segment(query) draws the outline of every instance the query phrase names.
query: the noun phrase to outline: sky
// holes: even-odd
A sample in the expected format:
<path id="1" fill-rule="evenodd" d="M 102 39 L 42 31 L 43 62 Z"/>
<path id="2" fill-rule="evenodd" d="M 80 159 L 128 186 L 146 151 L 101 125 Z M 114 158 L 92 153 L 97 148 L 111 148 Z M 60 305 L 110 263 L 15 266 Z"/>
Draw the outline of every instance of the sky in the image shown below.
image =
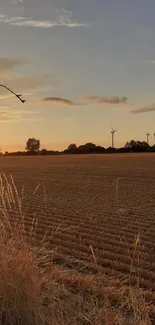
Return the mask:
<path id="1" fill-rule="evenodd" d="M 130 139 L 146 140 L 146 134 L 148 130 L 152 136 L 149 142 L 154 143 L 153 135 L 155 131 L 154 119 L 155 115 L 155 22 L 154 18 L 155 6 L 155 0 L 45 0 L 0 0 L 0 82 L 21 95 L 27 101 L 23 104 L 3 88 L 0 87 L 0 146 L 3 151 L 24 150 L 28 138 L 33 137 L 40 139 L 41 147 L 61 150 L 67 147 L 70 143 L 83 144 L 87 142 L 92 142 L 107 147 L 111 145 L 111 126 L 119 130 L 115 135 L 115 147 L 123 146 Z"/>

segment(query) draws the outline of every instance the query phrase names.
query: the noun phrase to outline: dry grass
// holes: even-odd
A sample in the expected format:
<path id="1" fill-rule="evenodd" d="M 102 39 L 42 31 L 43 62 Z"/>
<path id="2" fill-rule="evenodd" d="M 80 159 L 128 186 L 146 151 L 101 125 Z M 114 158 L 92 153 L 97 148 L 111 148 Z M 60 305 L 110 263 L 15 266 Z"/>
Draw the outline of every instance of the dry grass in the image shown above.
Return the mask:
<path id="1" fill-rule="evenodd" d="M 75 270 L 69 270 L 53 264 L 52 259 L 53 251 L 49 250 L 44 237 L 39 246 L 36 245 L 35 236 L 35 227 L 36 223 L 33 220 L 31 230 L 27 233 L 25 229 L 24 218 L 22 211 L 22 196 L 19 195 L 12 177 L 9 181 L 2 173 L 0 180 L 0 197 L 2 209 L 1 208 L 0 229 L 0 324 L 7 325 L 72 325 L 103 325 L 124 325 L 128 324 L 133 325 L 151 325 L 149 314 L 151 308 L 147 302 L 142 290 L 128 286 L 121 280 L 106 276 L 99 272 L 94 275 L 86 275 L 79 273 Z M 94 261 L 97 265 L 94 249 L 90 246 Z M 16 207 L 16 213 L 14 214 L 14 207 Z"/>
<path id="2" fill-rule="evenodd" d="M 1 324 L 7 325 L 16 324 L 35 324 L 37 325 L 46 323 L 43 309 L 41 288 L 43 283 L 43 278 L 42 273 L 38 266 L 38 262 L 37 253 L 30 245 L 24 230 L 24 220 L 21 211 L 21 202 L 14 184 L 13 179 L 11 179 L 11 185 L 5 177 L 5 175 L 1 176 L 1 182 L 0 193 L 2 208 L 0 222 L 0 318 Z M 13 214 L 11 220 L 9 213 L 14 205 L 18 206 L 17 213 L 21 216 L 16 219 Z"/>

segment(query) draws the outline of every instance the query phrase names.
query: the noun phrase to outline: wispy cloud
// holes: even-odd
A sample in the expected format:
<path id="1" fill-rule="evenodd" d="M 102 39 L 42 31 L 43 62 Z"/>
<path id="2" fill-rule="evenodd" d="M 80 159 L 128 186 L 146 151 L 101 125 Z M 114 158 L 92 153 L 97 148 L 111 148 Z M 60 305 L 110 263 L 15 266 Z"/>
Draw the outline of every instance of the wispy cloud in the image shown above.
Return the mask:
<path id="1" fill-rule="evenodd" d="M 11 114 L 8 112 L 3 111 L 5 112 L 0 112 L 0 122 L 6 122 L 15 120 L 19 120 L 20 119 L 21 121 L 20 115 L 16 114 Z"/>
<path id="2" fill-rule="evenodd" d="M 61 11 L 57 11 L 57 18 L 54 20 L 48 20 L 34 19 L 30 17 L 25 17 L 19 16 L 9 17 L 3 14 L 0 14 L 0 23 L 7 23 L 11 25 L 12 26 L 20 26 L 42 28 L 61 27 L 66 27 L 70 28 L 81 27 L 88 27 L 88 24 L 75 21 L 72 18 L 72 12 L 69 12 L 63 9 Z"/>
<path id="3" fill-rule="evenodd" d="M 69 107 L 77 105 L 75 104 L 71 101 L 70 100 L 58 97 L 45 97 L 47 98 L 43 98 L 42 101 L 51 103 L 55 104 L 59 104 L 60 105 Z"/>
<path id="4" fill-rule="evenodd" d="M 1 83 L 5 83 L 8 87 L 12 89 L 16 92 L 18 93 L 22 93 L 23 95 L 34 94 L 41 90 L 45 90 L 50 89 L 53 87 L 55 87 L 55 79 L 49 76 L 43 75 L 45 76 L 29 76 L 25 77 L 21 76 L 22 77 L 12 76 L 8 77 L 8 75 L 6 79 L 5 80 L 5 74 L 1 79 Z M 4 98 L 11 97 L 13 96 L 5 90 L 6 89 L 0 87 L 0 98 Z"/>
<path id="5" fill-rule="evenodd" d="M 128 99 L 127 97 L 109 96 L 111 97 L 105 96 L 85 96 L 85 99 L 90 102 L 93 103 L 102 104 L 106 103 L 104 104 L 126 104 Z"/>
<path id="6" fill-rule="evenodd" d="M 76 106 L 88 106 L 92 104 L 97 104 L 95 105 L 104 104 L 127 104 L 127 97 L 121 97 L 115 96 L 111 97 L 95 96 L 84 96 L 83 98 L 83 102 L 76 102 L 76 103 L 68 99 L 63 98 L 59 97 L 47 97 L 40 100 L 46 102 L 50 103 L 57 104 L 69 107 Z"/>
<path id="7" fill-rule="evenodd" d="M 21 117 L 20 112 L 13 110 L 8 106 L 1 106 L 0 109 L 0 122 L 6 122 L 16 120 L 21 119 Z"/>
<path id="8" fill-rule="evenodd" d="M 154 106 L 150 105 L 152 106 L 148 106 L 137 109 L 132 110 L 131 113 L 135 114 L 146 113 L 155 111 L 155 104 Z"/>
<path id="9" fill-rule="evenodd" d="M 24 65 L 27 63 L 25 61 L 19 58 L 12 58 L 4 57 L 0 57 L 0 71 L 12 70 L 13 68 Z"/>
<path id="10" fill-rule="evenodd" d="M 25 110 L 20 111 L 16 109 L 12 109 L 12 107 L 8 106 L 1 106 L 0 109 L 0 122 L 17 121 L 30 119 L 30 120 L 38 118 L 36 115 L 37 111 Z"/>

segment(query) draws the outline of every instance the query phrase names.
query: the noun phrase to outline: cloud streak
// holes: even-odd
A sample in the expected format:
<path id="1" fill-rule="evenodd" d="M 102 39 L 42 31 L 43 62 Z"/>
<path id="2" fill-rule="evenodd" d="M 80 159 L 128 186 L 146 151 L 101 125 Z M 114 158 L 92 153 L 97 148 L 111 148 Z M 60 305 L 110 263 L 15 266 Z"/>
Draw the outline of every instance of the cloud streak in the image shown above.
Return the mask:
<path id="1" fill-rule="evenodd" d="M 12 70 L 13 68 L 24 65 L 27 63 L 25 61 L 19 58 L 14 58 L 0 57 L 0 71 Z"/>
<path id="2" fill-rule="evenodd" d="M 72 19 L 72 12 L 69 12 L 63 9 L 64 10 L 58 11 L 57 10 L 58 16 L 55 20 L 49 20 L 33 19 L 29 17 L 16 16 L 12 17 L 7 17 L 6 15 L 2 14 L 0 14 L 0 23 L 6 23 L 12 26 L 27 27 L 43 28 L 62 27 L 74 28 L 77 27 L 88 27 L 88 24 L 84 23 L 77 22 Z"/>
<path id="3" fill-rule="evenodd" d="M 21 115 L 15 114 L 9 114 L 9 112 L 7 112 L 3 111 L 5 112 L 0 112 L 0 122 L 5 122 L 17 120 L 21 119 L 20 116 Z"/>
<path id="4" fill-rule="evenodd" d="M 155 104 L 153 108 L 153 106 L 148 106 L 137 109 L 131 111 L 132 114 L 135 114 L 146 113 L 155 111 Z"/>
<path id="5" fill-rule="evenodd" d="M 70 100 L 58 97 L 45 97 L 47 98 L 43 98 L 42 101 L 54 104 L 57 104 L 63 106 L 71 107 L 76 105 L 78 104 L 76 104 L 71 101 Z"/>
<path id="6" fill-rule="evenodd" d="M 10 121 L 17 120 L 21 119 L 21 116 L 19 112 L 17 111 L 12 110 L 9 106 L 4 106 L 0 107 L 0 122 L 6 122 Z"/>
<path id="7" fill-rule="evenodd" d="M 9 106 L 1 106 L 0 109 L 0 122 L 4 122 L 25 120 L 29 119 L 31 119 L 29 120 L 36 119 L 38 118 L 35 116 L 37 112 L 36 111 L 26 110 L 21 111 L 13 109 Z M 34 115 L 34 119 L 33 117 Z"/>
<path id="8" fill-rule="evenodd" d="M 55 82 L 54 78 L 45 75 L 43 76 L 29 76 L 25 77 L 21 76 L 22 77 L 16 77 L 16 76 L 5 79 L 5 74 L 1 79 L 1 83 L 2 83 L 6 85 L 14 91 L 18 93 L 22 93 L 22 95 L 29 94 L 34 94 L 41 90 L 45 90 L 50 89 L 55 86 Z M 0 98 L 4 98 L 11 97 L 13 96 L 4 89 L 5 88 L 0 88 Z"/>
<path id="9" fill-rule="evenodd" d="M 95 96 L 86 96 L 82 98 L 84 99 L 82 103 L 78 102 L 76 103 L 68 99 L 63 98 L 59 97 L 47 97 L 40 100 L 42 101 L 60 105 L 69 107 L 76 106 L 88 106 L 92 104 L 98 104 L 96 105 L 107 104 L 127 104 L 128 97 L 121 97 L 115 96 L 111 97 Z"/>
<path id="10" fill-rule="evenodd" d="M 127 102 L 128 98 L 126 97 L 110 96 L 111 97 L 105 96 L 86 96 L 85 98 L 88 102 L 92 103 L 103 104 L 127 104 Z"/>

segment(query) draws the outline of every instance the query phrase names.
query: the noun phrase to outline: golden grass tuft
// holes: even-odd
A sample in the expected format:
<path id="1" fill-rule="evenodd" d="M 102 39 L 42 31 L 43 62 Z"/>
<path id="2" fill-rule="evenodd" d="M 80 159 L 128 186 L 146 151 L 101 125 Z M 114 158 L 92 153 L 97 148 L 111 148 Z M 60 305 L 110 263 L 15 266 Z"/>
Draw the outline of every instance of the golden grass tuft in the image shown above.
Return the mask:
<path id="1" fill-rule="evenodd" d="M 19 241 L 14 238 L 10 238 L 10 240 L 6 243 L 0 241 L 0 311 L 1 311 L 0 315 L 1 323 L 9 325 L 10 324 L 26 324 L 34 324 L 38 325 L 40 324 L 44 324 L 44 316 L 42 303 L 41 290 L 41 286 L 42 280 L 41 275 L 38 268 L 36 255 L 35 252 L 30 250 L 26 243 Z"/>
<path id="2" fill-rule="evenodd" d="M 3 173 L 0 178 L 0 201 L 1 206 L 0 229 L 0 324 L 8 325 L 12 325 L 16 324 L 20 325 L 40 325 L 46 323 L 46 319 L 43 304 L 43 300 L 42 287 L 44 279 L 43 273 L 38 264 L 38 255 L 37 250 L 30 245 L 30 236 L 27 237 L 24 226 L 24 219 L 21 208 L 21 201 L 12 178 L 10 178 L 10 183 Z"/>

